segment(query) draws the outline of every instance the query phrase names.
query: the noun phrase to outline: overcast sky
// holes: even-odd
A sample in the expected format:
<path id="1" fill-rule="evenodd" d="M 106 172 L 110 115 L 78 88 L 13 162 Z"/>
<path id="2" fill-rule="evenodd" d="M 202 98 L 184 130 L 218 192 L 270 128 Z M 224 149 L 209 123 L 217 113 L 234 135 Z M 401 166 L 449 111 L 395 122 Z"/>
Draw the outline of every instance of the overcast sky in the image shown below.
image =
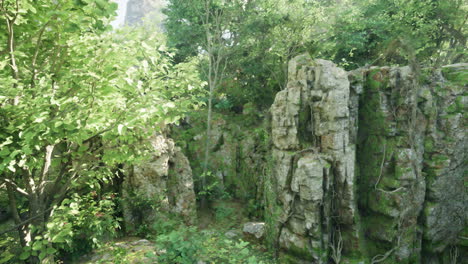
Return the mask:
<path id="1" fill-rule="evenodd" d="M 111 23 L 114 28 L 118 27 L 124 24 L 125 18 L 126 9 L 128 0 L 112 0 L 118 4 L 117 16 L 115 20 Z"/>

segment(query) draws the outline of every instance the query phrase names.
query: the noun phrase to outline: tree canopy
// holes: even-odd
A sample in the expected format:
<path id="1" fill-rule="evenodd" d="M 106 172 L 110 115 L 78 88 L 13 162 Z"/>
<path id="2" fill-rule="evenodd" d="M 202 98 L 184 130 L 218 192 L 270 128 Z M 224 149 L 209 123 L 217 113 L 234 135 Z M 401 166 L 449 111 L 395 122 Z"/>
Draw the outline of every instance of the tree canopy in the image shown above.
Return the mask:
<path id="1" fill-rule="evenodd" d="M 313 57 L 332 60 L 348 69 L 353 69 L 367 65 L 409 64 L 409 57 L 415 57 L 419 63 L 429 66 L 435 66 L 459 62 L 466 58 L 466 34 L 467 6 L 464 0 L 445 0 L 441 1 L 425 0 L 420 1 L 378 0 L 350 0 L 328 1 L 288 0 L 254 0 L 216 1 L 192 0 L 188 1 L 170 0 L 165 12 L 167 16 L 166 25 L 169 45 L 177 48 L 176 58 L 184 58 L 198 53 L 204 46 L 202 23 L 199 16 L 204 12 L 203 3 L 209 2 L 211 10 L 223 9 L 223 33 L 229 50 L 226 78 L 221 86 L 220 93 L 225 93 L 233 104 L 243 104 L 253 102 L 260 107 L 271 104 L 274 92 L 284 88 L 286 81 L 287 63 L 292 57 L 308 51 Z"/>

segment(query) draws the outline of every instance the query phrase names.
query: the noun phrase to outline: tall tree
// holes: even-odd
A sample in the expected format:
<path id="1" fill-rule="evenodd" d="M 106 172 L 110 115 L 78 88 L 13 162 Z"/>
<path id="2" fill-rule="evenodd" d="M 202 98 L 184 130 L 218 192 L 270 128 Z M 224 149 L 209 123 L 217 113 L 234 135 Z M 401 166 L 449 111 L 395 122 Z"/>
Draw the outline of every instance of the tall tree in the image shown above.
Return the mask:
<path id="1" fill-rule="evenodd" d="M 213 98 L 215 91 L 218 87 L 221 80 L 223 79 L 227 61 L 227 45 L 225 37 L 225 34 L 229 34 L 229 30 L 225 27 L 227 18 L 227 16 L 223 11 L 223 7 L 215 5 L 212 0 L 204 0 L 204 12 L 200 14 L 204 33 L 205 41 L 203 47 L 205 49 L 208 59 L 206 76 L 207 78 L 209 91 L 206 135 L 204 156 L 202 182 L 201 189 L 204 193 L 201 198 L 202 203 L 202 207 L 206 207 L 206 191 L 207 183 L 206 179 L 208 174 L 208 166 L 210 155 L 210 151 L 212 144 L 211 139 Z"/>

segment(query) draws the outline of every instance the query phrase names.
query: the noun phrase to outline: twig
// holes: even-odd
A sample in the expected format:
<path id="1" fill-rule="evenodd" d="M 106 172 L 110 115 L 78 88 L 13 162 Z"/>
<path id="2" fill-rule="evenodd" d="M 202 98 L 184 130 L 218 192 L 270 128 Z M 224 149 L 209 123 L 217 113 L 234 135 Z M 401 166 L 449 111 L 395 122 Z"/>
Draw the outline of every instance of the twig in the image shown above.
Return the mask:
<path id="1" fill-rule="evenodd" d="M 374 186 L 375 189 L 378 190 L 378 187 L 377 187 L 381 179 L 383 172 L 383 167 L 385 162 L 386 154 L 386 141 L 383 147 L 383 155 L 380 168 L 380 173 L 377 181 Z"/>
<path id="2" fill-rule="evenodd" d="M 0 236 L 9 232 L 10 232 L 14 231 L 23 226 L 26 225 L 35 219 L 41 217 L 45 213 L 52 210 L 55 206 L 55 205 L 47 209 L 24 221 L 6 230 L 0 232 Z"/>

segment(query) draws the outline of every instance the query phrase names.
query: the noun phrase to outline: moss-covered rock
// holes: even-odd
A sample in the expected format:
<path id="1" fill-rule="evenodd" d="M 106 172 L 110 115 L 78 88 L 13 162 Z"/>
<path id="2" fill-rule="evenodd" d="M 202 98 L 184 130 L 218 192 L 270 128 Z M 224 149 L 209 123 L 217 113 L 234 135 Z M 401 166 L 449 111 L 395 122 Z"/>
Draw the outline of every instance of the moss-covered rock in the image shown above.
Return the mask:
<path id="1" fill-rule="evenodd" d="M 457 262 L 463 258 L 466 245 L 461 242 L 468 218 L 466 172 L 467 139 L 466 134 L 468 95 L 466 91 L 468 64 L 451 65 L 438 69 L 422 69 L 420 73 L 409 67 L 375 67 L 349 72 L 349 84 L 340 81 L 340 71 L 319 60 L 313 62 L 302 55 L 291 61 L 288 87 L 278 94 L 272 108 L 272 134 L 275 162 L 271 178 L 276 193 L 269 214 L 274 210 L 279 223 L 271 224 L 277 232 L 284 263 L 302 263 L 312 256 L 312 262 L 331 261 L 339 248 L 342 263 L 369 263 L 373 260 L 382 263 L 426 263 L 443 264 Z M 308 159 L 306 166 L 303 161 L 311 155 L 321 155 L 322 163 L 316 164 L 317 159 Z M 310 242 L 306 247 L 304 240 Z"/>

